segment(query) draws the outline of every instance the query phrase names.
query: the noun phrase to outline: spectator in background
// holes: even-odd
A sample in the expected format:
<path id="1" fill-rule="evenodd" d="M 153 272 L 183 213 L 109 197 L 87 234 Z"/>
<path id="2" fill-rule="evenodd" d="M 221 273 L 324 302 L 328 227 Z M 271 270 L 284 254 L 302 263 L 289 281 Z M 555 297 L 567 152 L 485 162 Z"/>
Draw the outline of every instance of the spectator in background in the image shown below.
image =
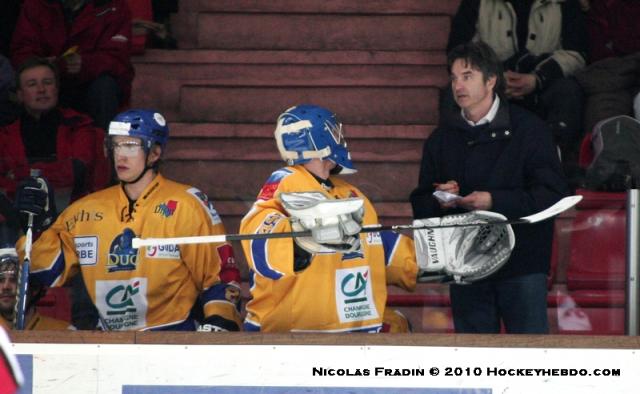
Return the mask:
<path id="1" fill-rule="evenodd" d="M 103 151 L 104 132 L 94 126 L 92 119 L 74 110 L 58 106 L 58 74 L 55 66 L 44 59 L 32 58 L 21 65 L 17 71 L 16 82 L 18 100 L 21 104 L 21 114 L 15 122 L 0 128 L 0 189 L 4 189 L 9 196 L 13 197 L 18 184 L 29 175 L 31 168 L 40 169 L 43 176 L 48 178 L 57 191 L 58 206 L 62 208 L 70 202 L 87 193 L 105 187 L 108 180 L 108 167 Z"/>
<path id="2" fill-rule="evenodd" d="M 575 74 L 586 95 L 584 121 L 585 129 L 590 132 L 598 121 L 620 115 L 629 115 L 640 112 L 640 99 L 636 98 L 636 105 L 632 105 L 640 87 L 640 24 L 640 0 L 582 0 L 589 5 L 587 19 L 589 34 L 589 57 L 592 63 L 586 69 Z"/>
<path id="3" fill-rule="evenodd" d="M 638 24 L 640 17 L 640 1 L 636 0 L 588 0 L 589 6 L 587 17 L 589 36 L 589 58 L 591 63 L 603 59 L 613 57 L 622 57 L 640 51 L 640 28 Z"/>
<path id="4" fill-rule="evenodd" d="M 536 113 L 548 123 L 561 150 L 566 170 L 572 170 L 571 164 L 576 163 L 579 140 L 582 133 L 582 90 L 572 77 L 575 72 L 585 67 L 587 48 L 587 33 L 585 19 L 577 0 L 546 1 L 542 0 L 462 0 L 452 23 L 447 50 L 470 41 L 484 41 L 495 51 L 503 64 L 506 87 L 505 92 L 508 99 Z M 450 98 L 443 100 L 442 117 L 448 116 L 453 103 Z"/>
<path id="5" fill-rule="evenodd" d="M 105 130 L 121 106 L 128 104 L 134 71 L 130 61 L 131 33 L 131 16 L 126 0 L 25 0 L 13 37 L 11 47 L 12 62 L 16 68 L 27 59 L 36 56 L 48 58 L 56 64 L 61 72 L 61 102 L 66 105 L 91 115 L 99 127 Z"/>

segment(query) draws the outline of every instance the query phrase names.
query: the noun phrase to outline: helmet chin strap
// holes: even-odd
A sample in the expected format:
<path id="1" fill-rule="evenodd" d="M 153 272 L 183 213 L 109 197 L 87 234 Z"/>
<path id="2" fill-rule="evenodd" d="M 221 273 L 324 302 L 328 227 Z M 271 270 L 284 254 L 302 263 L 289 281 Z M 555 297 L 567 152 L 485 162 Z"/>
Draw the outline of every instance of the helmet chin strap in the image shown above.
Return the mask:
<path id="1" fill-rule="evenodd" d="M 146 173 L 149 170 L 154 168 L 145 164 L 145 167 L 141 172 L 134 180 L 130 181 L 129 181 L 120 180 L 120 183 L 124 185 L 130 184 L 134 184 L 138 182 Z"/>

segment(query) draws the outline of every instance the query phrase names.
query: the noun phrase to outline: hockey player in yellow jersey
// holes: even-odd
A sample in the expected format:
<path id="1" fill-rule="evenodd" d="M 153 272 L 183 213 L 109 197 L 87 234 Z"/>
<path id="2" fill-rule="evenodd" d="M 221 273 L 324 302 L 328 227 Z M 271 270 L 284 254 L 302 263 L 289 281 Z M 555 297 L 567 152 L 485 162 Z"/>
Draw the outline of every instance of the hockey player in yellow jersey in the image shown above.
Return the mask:
<path id="1" fill-rule="evenodd" d="M 18 227 L 4 218 L 3 211 L 0 215 L 0 325 L 8 330 L 13 328 L 15 321 L 15 307 L 17 299 L 18 256 L 15 248 L 15 244 L 18 237 Z M 27 309 L 25 319 L 25 330 L 71 330 L 76 329 L 68 322 L 42 315 L 37 310 L 35 303 L 46 293 L 46 289 L 41 286 L 33 286 L 29 288 L 29 296 L 27 300 Z"/>
<path id="2" fill-rule="evenodd" d="M 336 175 L 355 173 L 340 124 L 333 113 L 324 108 L 312 105 L 301 105 L 287 110 L 278 118 L 275 136 L 280 154 L 289 165 L 274 172 L 263 186 L 252 208 L 241 221 L 240 232 L 244 234 L 312 230 L 312 237 L 258 239 L 241 242 L 251 270 L 251 299 L 247 305 L 247 314 L 244 325 L 246 331 L 279 332 L 349 332 L 356 331 L 379 332 L 382 326 L 387 294 L 386 284 L 393 284 L 411 290 L 415 287 L 417 268 L 413 243 L 410 238 L 390 232 L 359 233 L 361 226 L 377 224 L 378 218 L 374 207 L 362 192 Z"/>
<path id="3" fill-rule="evenodd" d="M 32 280 L 51 286 L 63 286 L 73 275 L 82 274 L 89 294 L 99 313 L 102 328 L 106 330 L 195 330 L 197 324 L 206 331 L 238 330 L 240 325 L 238 280 L 239 276 L 231 247 L 228 243 L 151 247 L 132 249 L 131 240 L 135 237 L 170 237 L 192 235 L 225 234 L 225 229 L 212 203 L 203 192 L 193 187 L 168 180 L 158 172 L 158 164 L 167 142 L 169 130 L 162 115 L 154 111 L 136 109 L 121 113 L 110 123 L 106 145 L 113 159 L 115 172 L 120 184 L 87 196 L 69 206 L 34 243 L 31 255 Z M 17 205 L 20 211 L 35 214 L 34 223 L 41 223 L 38 218 L 46 214 L 46 200 L 39 184 L 26 184 L 18 190 Z M 197 322 L 192 312 L 195 304 L 202 305 L 203 316 Z"/>

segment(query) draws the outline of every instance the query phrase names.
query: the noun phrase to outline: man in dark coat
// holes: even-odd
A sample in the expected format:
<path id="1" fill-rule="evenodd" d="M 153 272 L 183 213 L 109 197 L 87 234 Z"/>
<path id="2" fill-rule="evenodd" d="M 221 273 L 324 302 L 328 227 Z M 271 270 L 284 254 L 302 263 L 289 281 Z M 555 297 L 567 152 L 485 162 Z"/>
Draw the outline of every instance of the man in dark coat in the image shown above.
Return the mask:
<path id="1" fill-rule="evenodd" d="M 504 84 L 501 64 L 493 50 L 485 43 L 467 43 L 453 49 L 448 59 L 453 97 L 462 110 L 446 119 L 425 142 L 418 186 L 411 195 L 414 217 L 418 219 L 478 210 L 494 211 L 513 219 L 529 215 L 547 208 L 569 193 L 549 127 L 535 115 L 505 100 L 502 95 Z M 548 333 L 548 324 L 546 310 L 546 279 L 550 266 L 551 245 L 553 234 L 553 221 L 545 221 L 537 224 L 514 226 L 516 245 L 508 262 L 493 277 L 468 285 L 450 285 L 450 291 L 455 332 L 486 333 L 500 333 L 501 321 L 509 333 Z M 436 189 L 457 194 L 462 197 L 452 202 L 440 203 L 431 195 Z"/>

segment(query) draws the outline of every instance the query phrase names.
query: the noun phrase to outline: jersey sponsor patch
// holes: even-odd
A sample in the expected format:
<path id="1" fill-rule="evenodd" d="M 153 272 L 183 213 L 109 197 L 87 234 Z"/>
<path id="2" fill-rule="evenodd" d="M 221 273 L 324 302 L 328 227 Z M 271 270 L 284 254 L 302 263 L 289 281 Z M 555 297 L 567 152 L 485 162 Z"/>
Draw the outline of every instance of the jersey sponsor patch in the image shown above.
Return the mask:
<path id="1" fill-rule="evenodd" d="M 177 208 L 178 204 L 178 202 L 174 200 L 170 200 L 165 203 L 160 204 L 155 207 L 154 213 L 158 213 L 165 217 L 169 217 L 173 215 Z"/>
<path id="2" fill-rule="evenodd" d="M 279 222 L 284 216 L 278 213 L 272 213 L 267 215 L 256 232 L 256 233 L 261 234 L 271 233 L 276 226 Z"/>
<path id="3" fill-rule="evenodd" d="M 129 271 L 135 270 L 137 265 L 138 249 L 134 249 L 132 246 L 132 241 L 136 234 L 131 230 L 127 228 L 112 241 L 108 254 L 107 265 L 108 272 Z"/>
<path id="4" fill-rule="evenodd" d="M 138 329 L 146 327 L 146 318 L 148 306 L 147 295 L 147 278 L 134 277 L 128 280 L 100 280 L 96 281 L 96 294 L 95 303 L 100 314 L 107 326 L 108 330 L 129 330 Z"/>
<path id="5" fill-rule="evenodd" d="M 179 246 L 177 245 L 160 245 L 158 246 L 150 246 L 146 247 L 146 257 L 153 259 L 179 259 L 181 258 Z"/>
<path id="6" fill-rule="evenodd" d="M 83 264 L 85 266 L 94 265 L 97 263 L 98 243 L 98 238 L 95 236 L 84 236 L 80 237 L 74 237 L 75 248 L 79 263 L 82 267 Z"/>
<path id="7" fill-rule="evenodd" d="M 258 200 L 270 200 L 274 195 L 278 187 L 280 182 L 289 175 L 293 173 L 290 169 L 282 168 L 272 173 L 265 183 L 260 191 L 258 196 Z"/>
<path id="8" fill-rule="evenodd" d="M 213 225 L 221 224 L 221 220 L 212 202 L 210 201 L 205 193 L 196 188 L 191 188 L 186 191 L 196 198 L 207 212 L 210 218 Z"/>
<path id="9" fill-rule="evenodd" d="M 382 238 L 379 232 L 372 232 L 366 234 L 366 240 L 369 245 L 383 245 Z"/>
<path id="10" fill-rule="evenodd" d="M 371 283 L 370 267 L 366 266 L 337 270 L 335 279 L 336 299 L 337 314 L 341 323 L 346 323 L 362 321 L 380 318 L 375 305 Z"/>

